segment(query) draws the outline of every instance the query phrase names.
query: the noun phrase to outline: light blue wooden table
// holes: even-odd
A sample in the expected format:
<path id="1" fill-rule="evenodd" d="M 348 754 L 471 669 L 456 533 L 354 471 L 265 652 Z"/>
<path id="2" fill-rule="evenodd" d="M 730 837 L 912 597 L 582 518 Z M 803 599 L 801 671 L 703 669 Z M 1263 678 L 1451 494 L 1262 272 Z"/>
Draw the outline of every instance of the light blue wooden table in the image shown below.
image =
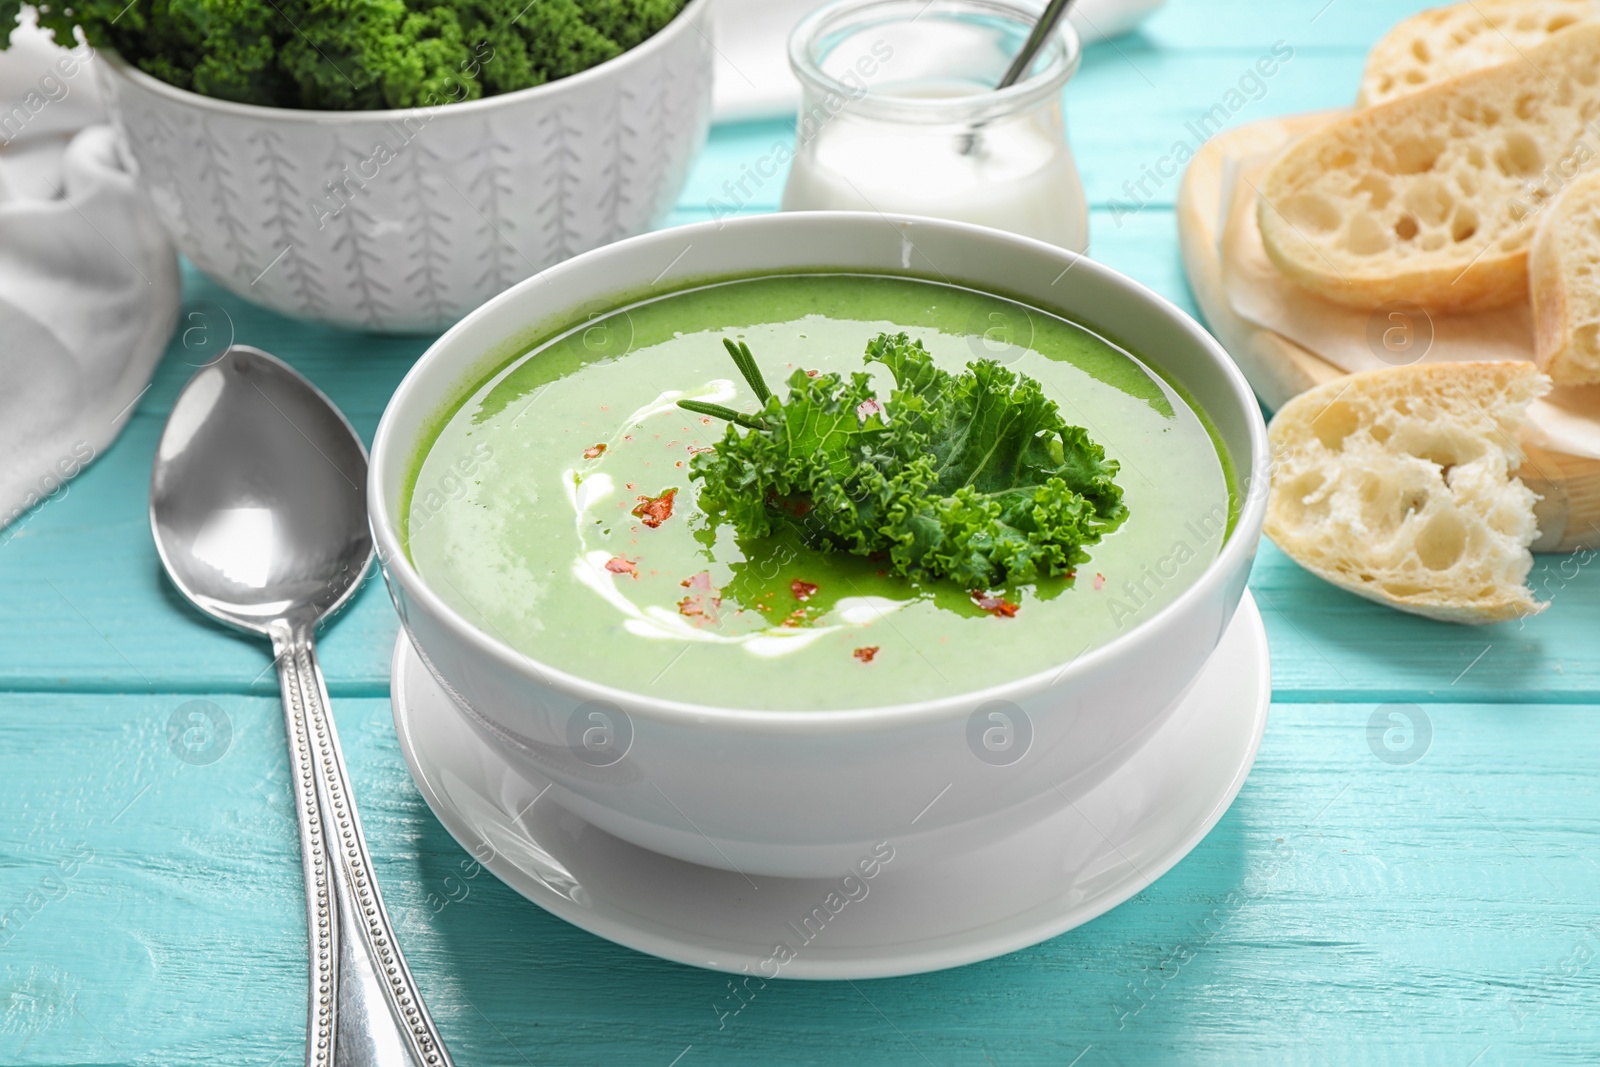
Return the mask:
<path id="1" fill-rule="evenodd" d="M 719 1029 L 726 977 L 639 956 L 551 918 L 472 866 L 424 806 L 404 768 L 390 721 L 388 665 L 397 625 L 379 582 L 327 631 L 322 655 L 380 875 L 393 909 L 413 915 L 406 949 L 459 1064 L 1089 1064 L 1598 1063 L 1600 1052 L 1600 567 L 1544 556 L 1532 579 L 1553 607 L 1528 623 L 1465 630 L 1392 613 L 1318 583 L 1265 543 L 1251 583 L 1266 618 L 1273 653 L 1275 707 L 1255 771 L 1221 825 L 1165 878 L 1101 919 L 1032 949 L 945 973 L 889 981 L 775 985 Z M 0 1064 L 293 1064 L 302 1053 L 305 915 L 275 681 L 265 647 L 207 625 L 164 584 L 145 520 L 152 446 L 182 381 L 230 336 L 280 354 L 311 376 L 369 438 L 389 394 L 427 340 L 373 338 L 299 325 L 240 303 L 192 272 L 186 276 L 186 323 L 121 439 L 66 491 L 0 535 Z M 1192 309 L 1180 267 L 1171 206 L 1178 179 L 1147 180 L 1137 211 L 1112 206 L 1146 172 L 1280 40 L 1294 53 L 1231 121 L 1343 104 L 1353 97 L 1365 47 L 1416 4 L 1357 0 L 1175 0 L 1139 34 L 1091 48 L 1069 93 L 1072 133 L 1094 209 L 1091 253 Z M 718 128 L 673 221 L 701 219 L 723 182 L 791 134 L 783 123 Z M 195 699 L 219 705 L 232 725 L 227 751 L 211 764 L 184 763 L 168 745 L 168 719 Z M 1412 721 L 1413 758 L 1395 757 L 1382 738 L 1393 711 Z M 772 210 L 782 186 L 775 177 L 745 210 Z"/>

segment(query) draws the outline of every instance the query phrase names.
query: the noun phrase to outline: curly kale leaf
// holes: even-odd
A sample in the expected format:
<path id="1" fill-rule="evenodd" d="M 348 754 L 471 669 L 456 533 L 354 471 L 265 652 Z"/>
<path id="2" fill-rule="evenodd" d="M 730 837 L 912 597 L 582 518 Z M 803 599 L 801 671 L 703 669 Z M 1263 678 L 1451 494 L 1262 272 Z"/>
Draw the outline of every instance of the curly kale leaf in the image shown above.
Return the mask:
<path id="1" fill-rule="evenodd" d="M 866 361 L 886 366 L 897 384 L 886 402 L 877 398 L 867 373 L 790 376 L 788 397 L 768 396 L 747 346 L 728 344 L 741 371 L 765 404 L 754 417 L 690 400 L 681 406 L 732 420 L 716 450 L 696 455 L 690 477 L 702 483 L 698 502 L 707 513 L 729 523 L 742 538 L 762 538 L 792 526 L 811 544 L 868 556 L 886 556 L 895 573 L 914 578 L 947 578 L 971 589 L 990 589 L 1070 572 L 1092 546 L 1128 516 L 1115 476 L 1120 468 L 1083 429 L 1067 424 L 1036 382 L 993 361 L 973 362 L 958 376 L 937 368 L 924 346 L 903 334 L 879 336 L 867 345 Z"/>
<path id="2" fill-rule="evenodd" d="M 134 0 L 44 0 L 36 5 L 40 25 L 67 46 L 78 28 L 92 47 L 112 49 L 147 73 L 176 86 L 214 97 L 256 105 L 331 110 L 432 107 L 530 87 L 580 72 L 616 56 L 656 33 L 678 14 L 685 0 Z M 24 5 L 23 0 L 0 0 L 0 24 L 10 25 Z"/>

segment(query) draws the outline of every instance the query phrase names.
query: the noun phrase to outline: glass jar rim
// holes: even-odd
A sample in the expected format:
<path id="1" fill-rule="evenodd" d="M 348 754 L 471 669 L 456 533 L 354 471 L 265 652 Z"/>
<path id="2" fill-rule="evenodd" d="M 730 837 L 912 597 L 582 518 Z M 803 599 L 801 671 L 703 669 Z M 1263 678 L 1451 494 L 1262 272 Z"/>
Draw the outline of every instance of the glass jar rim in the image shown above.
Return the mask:
<path id="1" fill-rule="evenodd" d="M 1031 0 L 834 0 L 811 13 L 796 26 L 789 39 L 789 63 L 795 75 L 807 91 L 844 98 L 857 112 L 870 117 L 929 123 L 974 122 L 997 119 L 1019 111 L 1059 93 L 1078 68 L 1082 54 L 1081 40 L 1068 19 L 1063 19 L 1041 51 L 1045 66 L 1004 89 L 981 90 L 962 96 L 924 98 L 874 94 L 870 89 L 849 85 L 822 70 L 818 44 L 824 36 L 856 24 L 866 25 L 899 21 L 892 17 L 897 10 L 911 16 L 903 21 L 915 21 L 929 14 L 978 14 L 1011 18 L 1027 34 L 1044 8 Z"/>

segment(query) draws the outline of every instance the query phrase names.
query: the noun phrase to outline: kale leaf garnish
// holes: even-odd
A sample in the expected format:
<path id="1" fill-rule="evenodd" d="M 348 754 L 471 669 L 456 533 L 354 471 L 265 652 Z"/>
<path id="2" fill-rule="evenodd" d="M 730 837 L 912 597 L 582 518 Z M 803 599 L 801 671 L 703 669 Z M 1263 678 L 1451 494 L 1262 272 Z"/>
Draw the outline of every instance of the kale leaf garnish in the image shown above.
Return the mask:
<path id="1" fill-rule="evenodd" d="M 896 382 L 887 401 L 877 398 L 867 372 L 816 374 L 797 369 L 782 400 L 768 390 L 747 345 L 724 342 L 763 408 L 752 415 L 699 401 L 680 401 L 680 407 L 731 422 L 715 450 L 694 456 L 690 477 L 700 483 L 698 503 L 708 515 L 730 524 L 740 538 L 763 539 L 791 526 L 809 545 L 883 559 L 892 572 L 909 578 L 947 578 L 971 589 L 995 588 L 1068 573 L 1089 557 L 1085 550 L 1123 522 L 1128 513 L 1115 478 L 1120 466 L 1081 428 L 1067 424 L 1035 380 L 991 360 L 975 361 L 957 376 L 938 368 L 923 344 L 902 334 L 881 334 L 867 345 L 865 362 L 885 365 Z"/>

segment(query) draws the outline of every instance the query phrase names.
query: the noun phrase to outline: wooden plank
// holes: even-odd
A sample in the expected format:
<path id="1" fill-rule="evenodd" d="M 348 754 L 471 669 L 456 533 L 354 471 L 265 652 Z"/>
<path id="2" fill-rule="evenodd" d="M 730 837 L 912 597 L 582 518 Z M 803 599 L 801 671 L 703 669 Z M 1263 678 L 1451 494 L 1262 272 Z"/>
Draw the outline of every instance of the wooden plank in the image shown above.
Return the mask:
<path id="1" fill-rule="evenodd" d="M 1374 703 L 1276 707 L 1256 769 L 1230 813 L 1193 854 L 1131 902 L 1078 930 L 990 963 L 897 981 L 774 984 L 718 1029 L 727 979 L 625 951 L 549 917 L 470 864 L 421 803 L 399 755 L 385 700 L 334 702 L 378 871 L 441 1029 L 462 1064 L 721 1063 L 1068 1063 L 1089 1048 L 1081 1063 L 1478 1063 L 1581 1062 L 1600 1040 L 1600 888 L 1591 846 L 1600 828 L 1599 707 L 1432 705 L 1404 710 L 1431 726 L 1431 745 L 1409 765 L 1379 760 L 1368 738 Z M 303 1022 L 303 912 L 277 704 L 226 694 L 142 694 L 0 696 L 0 751 L 13 753 L 0 797 L 0 910 L 12 915 L 0 943 L 0 1063 L 295 1063 Z M 167 720 L 182 702 L 210 698 L 231 718 L 232 744 L 209 766 L 182 763 L 168 747 Z"/>
<path id="2" fill-rule="evenodd" d="M 163 419 L 143 411 L 132 420 L 117 442 L 64 490 L 0 534 L 0 687 L 26 689 L 69 689 L 99 691 L 208 688 L 269 693 L 277 688 L 268 644 L 210 622 L 184 601 L 165 579 L 148 530 L 148 475 Z M 324 631 L 322 650 L 333 691 L 387 694 L 388 661 L 398 625 L 382 584 L 369 576 L 368 588 Z M 347 404 L 359 429 L 369 438 L 378 415 Z"/>
<path id="3" fill-rule="evenodd" d="M 1282 39 L 1296 46 L 1320 50 L 1349 50 L 1364 56 L 1368 48 L 1399 20 L 1426 8 L 1441 6 L 1441 0 L 1301 0 L 1291 3 L 1262 3 L 1258 0 L 1207 0 L 1203 3 L 1171 0 L 1135 34 L 1163 51 L 1248 48 Z"/>
<path id="4" fill-rule="evenodd" d="M 1600 669 L 1591 640 L 1571 640 L 1572 634 L 1600 632 L 1600 572 L 1593 553 L 1537 557 L 1529 582 L 1538 597 L 1551 601 L 1551 608 L 1535 618 L 1485 627 L 1463 627 L 1400 614 L 1338 589 L 1303 570 L 1265 539 L 1249 582 L 1265 618 L 1271 648 L 1275 700 L 1351 699 L 1357 692 L 1378 699 L 1476 701 L 1593 700 L 1600 691 Z"/>

